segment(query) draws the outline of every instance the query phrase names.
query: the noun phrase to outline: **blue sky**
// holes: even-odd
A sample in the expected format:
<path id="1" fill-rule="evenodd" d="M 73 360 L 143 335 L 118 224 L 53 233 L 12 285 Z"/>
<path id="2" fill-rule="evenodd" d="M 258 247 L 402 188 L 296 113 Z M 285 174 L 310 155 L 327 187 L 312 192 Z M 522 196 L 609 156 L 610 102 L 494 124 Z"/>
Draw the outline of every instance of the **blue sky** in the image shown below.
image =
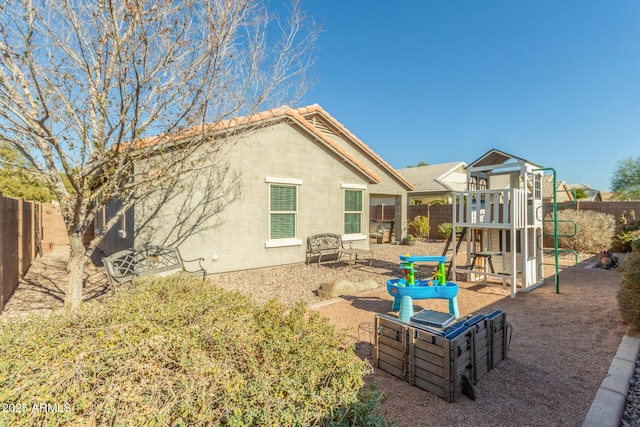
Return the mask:
<path id="1" fill-rule="evenodd" d="M 541 1 L 411 0 L 401 2 L 349 0 L 303 0 L 303 8 L 324 29 L 319 39 L 316 64 L 313 71 L 316 82 L 302 104 L 318 103 L 393 166 L 399 169 L 423 161 L 432 164 L 456 161 L 472 162 L 493 147 L 556 170 L 558 179 L 573 184 L 582 183 L 608 192 L 613 171 L 619 159 L 640 156 L 640 0 Z"/>

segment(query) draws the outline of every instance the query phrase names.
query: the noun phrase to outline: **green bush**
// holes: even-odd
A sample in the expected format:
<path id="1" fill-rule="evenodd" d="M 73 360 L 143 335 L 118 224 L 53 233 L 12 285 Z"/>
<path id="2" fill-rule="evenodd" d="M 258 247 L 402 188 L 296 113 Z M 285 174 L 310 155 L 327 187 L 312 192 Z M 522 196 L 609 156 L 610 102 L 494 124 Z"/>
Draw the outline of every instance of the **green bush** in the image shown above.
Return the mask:
<path id="1" fill-rule="evenodd" d="M 578 211 L 570 209 L 566 209 L 558 212 L 558 217 L 559 221 L 558 226 L 558 242 L 560 247 L 574 250 L 579 253 L 598 253 L 604 250 L 611 248 L 615 232 L 616 225 L 614 215 L 586 210 Z M 553 235 L 553 224 L 551 215 L 548 214 L 544 226 L 545 234 L 549 235 Z M 570 221 L 574 221 L 577 226 L 577 233 L 574 224 Z"/>
<path id="2" fill-rule="evenodd" d="M 453 224 L 451 223 L 442 223 L 438 225 L 438 229 L 439 233 L 447 239 L 450 237 L 453 228 Z M 460 235 L 462 231 L 462 227 L 457 227 L 456 230 L 456 235 Z"/>
<path id="3" fill-rule="evenodd" d="M 451 234 L 453 226 L 453 224 L 451 223 L 442 223 L 438 225 L 438 230 L 441 235 L 448 239 Z"/>
<path id="4" fill-rule="evenodd" d="M 636 333 L 640 332 L 640 252 L 630 252 L 625 258 L 619 269 L 623 274 L 622 285 L 618 295 L 618 303 L 624 322 L 629 325 L 630 329 Z"/>
<path id="5" fill-rule="evenodd" d="M 131 291 L 121 292 L 108 302 L 85 304 L 79 311 L 32 317 L 26 320 L 0 324 L 0 401 L 26 404 L 29 410 L 21 413 L 2 413 L 8 425 L 231 425 L 235 426 L 262 425 L 389 425 L 373 412 L 381 396 L 374 391 L 363 388 L 363 376 L 371 370 L 368 363 L 358 358 L 351 347 L 345 345 L 345 336 L 336 332 L 326 319 L 299 304 L 287 314 L 281 302 L 273 301 L 262 307 L 255 307 L 243 293 L 225 291 L 197 280 L 172 277 L 140 281 Z M 55 413 L 30 410 L 35 405 L 50 404 Z"/>
<path id="6" fill-rule="evenodd" d="M 409 225 L 413 227 L 415 235 L 419 238 L 427 238 L 429 235 L 430 226 L 429 225 L 429 218 L 425 216 L 419 215 L 414 218 L 413 220 L 409 221 Z"/>
<path id="7" fill-rule="evenodd" d="M 621 232 L 615 235 L 617 245 L 616 249 L 621 252 L 627 252 L 631 251 L 631 243 L 635 240 L 640 239 L 640 221 L 636 219 L 636 215 L 634 210 L 631 210 L 628 214 L 624 210 L 619 219 Z"/>
<path id="8" fill-rule="evenodd" d="M 616 234 L 616 238 L 620 246 L 619 249 L 622 252 L 627 252 L 631 251 L 631 243 L 635 240 L 640 239 L 640 228 L 635 230 L 631 229 L 622 229 L 620 233 Z"/>

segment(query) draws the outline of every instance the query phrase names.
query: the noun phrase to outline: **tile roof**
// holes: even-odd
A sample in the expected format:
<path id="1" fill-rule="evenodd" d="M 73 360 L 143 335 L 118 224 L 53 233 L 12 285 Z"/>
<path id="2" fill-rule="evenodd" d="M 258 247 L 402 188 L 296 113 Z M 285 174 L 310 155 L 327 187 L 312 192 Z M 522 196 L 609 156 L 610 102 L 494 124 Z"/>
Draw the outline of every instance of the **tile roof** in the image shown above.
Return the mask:
<path id="1" fill-rule="evenodd" d="M 340 131 L 346 137 L 367 154 L 383 169 L 393 176 L 408 189 L 414 189 L 413 185 L 369 147 L 317 104 L 295 109 L 285 106 L 217 122 L 217 123 L 198 126 L 170 135 L 163 135 L 145 138 L 137 142 L 136 147 L 141 148 L 169 142 L 174 142 L 205 133 L 215 133 L 245 128 L 251 128 L 270 121 L 276 121 L 288 118 L 301 127 L 338 155 L 361 171 L 372 181 L 377 183 L 381 181 L 381 177 L 356 158 L 326 135 L 323 131 L 308 121 L 305 117 L 312 114 L 318 114 Z"/>
<path id="2" fill-rule="evenodd" d="M 543 175 L 542 180 L 542 197 L 545 198 L 552 199 L 554 194 L 553 183 L 553 175 Z M 573 200 L 573 195 L 567 186 L 565 181 L 556 179 L 556 197 L 561 197 L 565 199 Z"/>
<path id="3" fill-rule="evenodd" d="M 415 191 L 425 192 L 448 191 L 462 191 L 466 189 L 466 182 L 460 188 L 453 183 L 446 181 L 446 176 L 460 167 L 466 167 L 466 163 L 462 162 L 452 162 L 440 164 L 422 166 L 400 169 L 398 171 L 415 185 Z"/>

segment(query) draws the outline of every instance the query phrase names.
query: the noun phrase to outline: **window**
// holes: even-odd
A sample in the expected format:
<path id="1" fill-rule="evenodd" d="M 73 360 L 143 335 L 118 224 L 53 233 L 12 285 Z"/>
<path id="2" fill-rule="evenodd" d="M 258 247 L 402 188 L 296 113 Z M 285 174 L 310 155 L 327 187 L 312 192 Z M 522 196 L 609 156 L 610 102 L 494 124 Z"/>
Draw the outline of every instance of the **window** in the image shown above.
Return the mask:
<path id="1" fill-rule="evenodd" d="M 279 239 L 291 239 L 296 237 L 297 205 L 297 185 L 274 184 L 270 184 L 270 239 L 274 240 Z"/>
<path id="2" fill-rule="evenodd" d="M 535 175 L 534 178 L 534 198 L 537 200 L 541 200 L 542 196 L 541 183 L 541 176 L 539 175 Z"/>
<path id="3" fill-rule="evenodd" d="M 292 178 L 272 177 L 267 176 L 264 181 L 269 184 L 269 237 L 265 245 L 266 248 L 272 248 L 302 245 L 302 241 L 296 237 L 298 230 L 298 189 L 303 183 L 301 179 Z"/>
<path id="4" fill-rule="evenodd" d="M 357 234 L 361 233 L 362 227 L 362 216 L 363 212 L 362 207 L 363 191 L 358 189 L 344 189 L 344 234 Z"/>
<path id="5" fill-rule="evenodd" d="M 474 176 L 473 175 L 470 179 L 469 188 L 471 191 L 476 190 L 486 190 L 487 188 L 487 178 L 481 178 Z"/>
<path id="6" fill-rule="evenodd" d="M 96 234 L 101 233 L 103 229 L 106 221 L 105 209 L 106 210 L 105 206 L 101 206 L 103 207 L 97 209 L 95 218 L 94 223 L 94 233 Z"/>

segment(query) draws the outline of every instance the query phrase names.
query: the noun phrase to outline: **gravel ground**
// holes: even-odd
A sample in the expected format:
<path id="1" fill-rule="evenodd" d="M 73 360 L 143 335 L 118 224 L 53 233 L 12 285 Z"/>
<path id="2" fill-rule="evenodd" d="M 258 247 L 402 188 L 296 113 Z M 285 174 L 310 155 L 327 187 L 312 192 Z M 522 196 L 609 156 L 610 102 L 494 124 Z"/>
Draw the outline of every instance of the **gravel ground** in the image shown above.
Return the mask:
<path id="1" fill-rule="evenodd" d="M 371 266 L 364 262 L 351 265 L 345 262 L 322 261 L 320 266 L 315 261 L 307 265 L 299 264 L 211 275 L 211 280 L 227 289 L 245 291 L 250 292 L 257 303 L 262 304 L 275 297 L 282 301 L 287 307 L 291 307 L 296 301 L 303 301 L 309 304 L 317 303 L 323 300 L 315 294 L 321 284 L 343 279 L 353 282 L 357 282 L 373 278 L 382 288 L 388 278 L 399 277 L 402 273 L 399 264 L 399 256 L 408 252 L 418 254 L 441 255 L 444 248 L 444 241 L 425 241 L 419 242 L 412 248 L 396 245 L 372 245 L 374 259 Z M 422 269 L 421 274 L 430 276 L 432 270 L 428 267 L 418 266 Z"/>
<path id="2" fill-rule="evenodd" d="M 630 387 L 622 420 L 620 425 L 624 427 L 631 427 L 640 426 L 640 357 L 636 364 L 635 374 L 630 382 Z"/>
<path id="3" fill-rule="evenodd" d="M 299 264 L 218 274 L 210 276 L 212 281 L 231 290 L 239 290 L 251 293 L 256 302 L 262 304 L 275 297 L 281 300 L 287 307 L 291 307 L 295 302 L 301 300 L 309 304 L 317 303 L 323 300 L 315 294 L 321 284 L 342 279 L 355 282 L 371 279 L 375 280 L 381 288 L 389 278 L 402 277 L 402 271 L 399 267 L 399 256 L 408 253 L 423 255 L 442 255 L 446 242 L 439 240 L 416 241 L 416 245 L 412 247 L 388 244 L 380 245 L 371 245 L 374 259 L 371 266 L 363 263 L 358 263 L 351 266 L 344 262 L 323 261 L 319 267 L 317 263 L 306 265 Z M 431 278 L 432 267 L 424 265 L 417 265 L 418 270 L 416 278 Z M 579 262 L 592 256 L 586 253 L 579 256 Z M 576 260 L 570 256 L 565 258 L 568 263 Z"/>

